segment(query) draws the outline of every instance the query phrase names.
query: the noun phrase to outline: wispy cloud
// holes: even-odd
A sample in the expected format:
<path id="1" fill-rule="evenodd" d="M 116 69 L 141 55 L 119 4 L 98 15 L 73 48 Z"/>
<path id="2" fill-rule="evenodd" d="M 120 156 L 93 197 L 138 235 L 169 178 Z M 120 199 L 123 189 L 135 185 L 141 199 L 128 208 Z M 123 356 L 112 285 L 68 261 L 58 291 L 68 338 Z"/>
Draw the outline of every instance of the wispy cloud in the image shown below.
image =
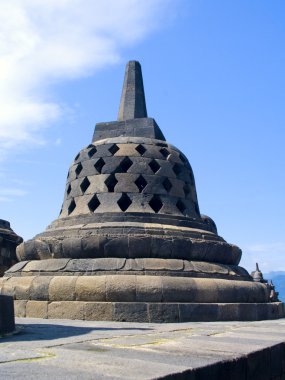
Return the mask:
<path id="1" fill-rule="evenodd" d="M 16 197 L 21 197 L 25 195 L 26 195 L 26 191 L 16 188 L 3 188 L 1 189 L 0 190 L 0 202 L 12 202 L 15 198 Z"/>
<path id="2" fill-rule="evenodd" d="M 65 111 L 63 106 L 57 103 L 47 95 L 50 87 L 60 81 L 90 75 L 105 65 L 116 63 L 120 58 L 121 48 L 136 42 L 144 37 L 160 24 L 169 8 L 171 0 L 84 0 L 51 0 L 47 1 L 27 0 L 1 0 L 0 9 L 0 159 L 8 148 L 20 142 L 36 144 L 43 142 L 41 131 L 47 124 L 53 122 L 63 115 Z"/>
<path id="3" fill-rule="evenodd" d="M 241 264 L 246 266 L 250 270 L 254 270 L 256 261 L 260 264 L 260 269 L 264 272 L 276 271 L 278 270 L 285 271 L 285 260 L 281 259 L 285 257 L 285 241 L 278 241 L 280 242 L 268 243 L 254 243 L 244 247 L 243 252 L 243 258 Z"/>

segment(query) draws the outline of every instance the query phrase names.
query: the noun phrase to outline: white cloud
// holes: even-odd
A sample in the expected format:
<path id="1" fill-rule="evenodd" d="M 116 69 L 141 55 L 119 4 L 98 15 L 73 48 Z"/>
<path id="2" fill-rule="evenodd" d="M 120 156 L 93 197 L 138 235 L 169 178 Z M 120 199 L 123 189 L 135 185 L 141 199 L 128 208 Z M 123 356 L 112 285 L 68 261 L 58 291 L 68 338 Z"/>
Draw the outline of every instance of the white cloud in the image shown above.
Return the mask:
<path id="1" fill-rule="evenodd" d="M 264 273 L 272 271 L 285 271 L 285 261 L 281 259 L 285 256 L 285 242 L 280 241 L 275 243 L 255 243 L 249 245 L 243 249 L 243 253 L 241 265 L 243 265 L 250 271 L 255 269 L 255 263 L 258 262 L 261 270 Z"/>
<path id="2" fill-rule="evenodd" d="M 47 97 L 49 87 L 62 80 L 89 75 L 105 65 L 119 62 L 121 48 L 136 42 L 161 24 L 166 11 L 170 13 L 169 7 L 171 0 L 50 0 L 46 1 L 32 0 L 0 0 L 0 159 L 7 149 L 18 143 L 42 143 L 42 138 L 40 132 L 46 125 L 58 119 L 65 111 L 63 107 Z"/>

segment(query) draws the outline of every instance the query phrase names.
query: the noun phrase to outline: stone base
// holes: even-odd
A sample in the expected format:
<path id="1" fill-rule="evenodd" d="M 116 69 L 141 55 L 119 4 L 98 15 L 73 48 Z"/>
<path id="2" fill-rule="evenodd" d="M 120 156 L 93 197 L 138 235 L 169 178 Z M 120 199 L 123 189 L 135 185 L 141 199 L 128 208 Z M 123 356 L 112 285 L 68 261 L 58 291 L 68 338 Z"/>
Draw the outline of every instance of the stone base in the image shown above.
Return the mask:
<path id="1" fill-rule="evenodd" d="M 257 320 L 276 319 L 284 317 L 284 306 L 281 302 L 269 303 L 170 303 L 116 302 L 95 302 L 73 301 L 62 301 L 50 302 L 46 301 L 22 300 L 15 300 L 15 312 L 17 317 L 43 318 L 50 319 L 62 319 L 108 321 L 162 323 L 166 322 L 171 323 L 197 321 L 250 321 Z"/>
<path id="2" fill-rule="evenodd" d="M 15 328 L 14 314 L 13 299 L 12 297 L 8 296 L 0 295 L 0 335 L 5 334 L 12 332 Z"/>

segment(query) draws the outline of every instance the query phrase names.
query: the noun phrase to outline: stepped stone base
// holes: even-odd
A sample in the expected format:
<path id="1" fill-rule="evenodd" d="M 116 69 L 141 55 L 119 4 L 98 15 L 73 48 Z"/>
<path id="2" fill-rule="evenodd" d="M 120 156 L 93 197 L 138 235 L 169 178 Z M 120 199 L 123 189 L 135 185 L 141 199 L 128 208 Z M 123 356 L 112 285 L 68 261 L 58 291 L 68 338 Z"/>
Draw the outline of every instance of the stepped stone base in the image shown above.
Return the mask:
<path id="1" fill-rule="evenodd" d="M 108 321 L 117 321 L 161 323 L 168 322 L 168 323 L 198 321 L 202 322 L 211 321 L 247 321 L 271 319 L 276 319 L 284 317 L 284 310 L 282 302 L 268 303 L 173 303 L 110 302 L 59 301 L 51 302 L 47 301 L 21 300 L 15 300 L 15 312 L 17 317 L 43 318 L 50 319 L 62 319 Z"/>
<path id="2" fill-rule="evenodd" d="M 0 335 L 2 334 L 6 334 L 11 332 L 15 329 L 14 312 L 13 302 L 13 298 L 9 296 L 0 295 Z"/>
<path id="3" fill-rule="evenodd" d="M 270 290 L 266 284 L 253 281 L 245 269 L 237 266 L 173 259 L 129 259 L 111 258 L 89 259 L 65 259 L 36 260 L 21 262 L 10 268 L 0 280 L 0 293 L 14 297 L 15 303 L 15 312 L 18 317 L 58 318 L 69 319 L 144 322 L 169 322 L 255 320 L 280 318 L 284 316 L 283 303 L 270 303 Z"/>

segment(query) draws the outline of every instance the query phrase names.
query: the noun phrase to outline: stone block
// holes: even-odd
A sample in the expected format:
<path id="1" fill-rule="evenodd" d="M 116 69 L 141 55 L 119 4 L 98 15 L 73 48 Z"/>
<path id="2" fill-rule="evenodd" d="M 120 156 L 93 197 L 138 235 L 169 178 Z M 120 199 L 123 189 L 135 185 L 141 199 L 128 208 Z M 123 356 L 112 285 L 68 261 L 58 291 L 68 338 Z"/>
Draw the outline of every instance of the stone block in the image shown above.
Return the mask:
<path id="1" fill-rule="evenodd" d="M 16 317 L 26 317 L 26 305 L 28 301 L 26 300 L 14 300 L 14 304 L 15 314 Z"/>
<path id="2" fill-rule="evenodd" d="M 247 357 L 247 380 L 255 380 L 257 379 L 262 380 L 266 380 L 270 379 L 270 348 L 260 350 L 249 354 Z"/>
<path id="3" fill-rule="evenodd" d="M 222 303 L 218 304 L 218 320 L 221 321 L 228 321 L 239 320 L 239 304 L 237 303 L 227 303 L 221 304 Z"/>
<path id="4" fill-rule="evenodd" d="M 57 260 L 52 259 L 48 259 L 46 260 L 37 260 L 29 261 L 26 265 L 23 270 L 23 272 L 47 272 L 45 271 L 52 272 L 56 272 L 61 270 L 64 269 L 69 261 L 69 259 L 55 259 Z"/>
<path id="5" fill-rule="evenodd" d="M 129 236 L 129 253 L 130 257 L 139 258 L 148 257 L 150 256 L 151 242 L 151 237 L 147 236 L 133 237 L 135 236 Z"/>
<path id="6" fill-rule="evenodd" d="M 166 323 L 164 322 L 172 323 L 176 323 L 180 321 L 179 310 L 179 306 L 176 302 L 176 304 L 166 303 L 150 303 L 148 304 L 148 308 L 149 322 L 151 323 L 155 322 L 156 323 Z"/>
<path id="7" fill-rule="evenodd" d="M 106 276 L 96 275 L 98 276 L 79 276 L 76 281 L 75 290 L 75 299 L 78 301 L 106 301 Z"/>
<path id="8" fill-rule="evenodd" d="M 178 277 L 165 276 L 161 276 L 162 286 L 163 302 L 192 302 L 195 297 L 197 290 L 195 286 L 195 282 L 190 278 Z"/>
<path id="9" fill-rule="evenodd" d="M 35 277 L 31 285 L 30 290 L 30 299 L 34 300 L 47 301 L 49 300 L 49 285 L 52 278 L 51 276 L 37 276 L 39 277 Z"/>
<path id="10" fill-rule="evenodd" d="M 112 258 L 113 257 L 119 257 L 124 258 L 129 256 L 128 239 L 127 240 L 125 236 L 118 238 L 117 237 L 113 238 L 109 237 L 108 241 L 104 246 L 104 256 Z"/>
<path id="11" fill-rule="evenodd" d="M 48 302 L 46 301 L 35 301 L 31 300 L 27 302 L 26 307 L 26 317 L 33 318 L 44 318 L 44 319 L 48 317 Z"/>
<path id="12" fill-rule="evenodd" d="M 30 299 L 30 292 L 33 281 L 35 278 L 34 276 L 31 276 L 27 277 L 14 277 L 9 279 L 9 283 L 11 287 L 12 283 L 14 287 L 14 295 L 15 299 L 22 300 L 26 300 Z"/>
<path id="13" fill-rule="evenodd" d="M 113 319 L 113 304 L 109 302 L 86 302 L 84 306 L 84 318 L 85 320 L 98 321 L 109 321 Z"/>
<path id="14" fill-rule="evenodd" d="M 75 286 L 77 278 L 77 276 L 56 276 L 51 279 L 49 287 L 49 300 L 52 301 L 71 301 L 75 299 Z"/>
<path id="15" fill-rule="evenodd" d="M 72 319 L 72 320 L 76 319 L 81 320 L 84 318 L 84 314 L 85 302 L 75 301 L 59 301 L 57 302 L 52 302 L 48 304 L 48 318 L 51 319 Z"/>
<path id="16" fill-rule="evenodd" d="M 136 299 L 136 275 L 111 275 L 106 277 L 106 300 L 112 302 L 134 302 Z"/>
<path id="17" fill-rule="evenodd" d="M 113 303 L 113 320 L 118 321 L 125 322 L 123 321 L 134 322 L 148 322 L 148 317 L 147 304 L 145 303 L 140 303 L 132 302 L 128 303 L 124 302 L 115 302 L 117 303 Z"/>
<path id="18" fill-rule="evenodd" d="M 180 322 L 197 321 L 203 322 L 210 321 L 216 321 L 218 320 L 219 306 L 216 304 L 207 303 L 203 304 L 193 303 L 194 304 L 189 303 L 187 304 L 179 303 Z"/>
<path id="19" fill-rule="evenodd" d="M 162 302 L 163 297 L 161 276 L 136 276 L 136 301 L 139 302 Z"/>

